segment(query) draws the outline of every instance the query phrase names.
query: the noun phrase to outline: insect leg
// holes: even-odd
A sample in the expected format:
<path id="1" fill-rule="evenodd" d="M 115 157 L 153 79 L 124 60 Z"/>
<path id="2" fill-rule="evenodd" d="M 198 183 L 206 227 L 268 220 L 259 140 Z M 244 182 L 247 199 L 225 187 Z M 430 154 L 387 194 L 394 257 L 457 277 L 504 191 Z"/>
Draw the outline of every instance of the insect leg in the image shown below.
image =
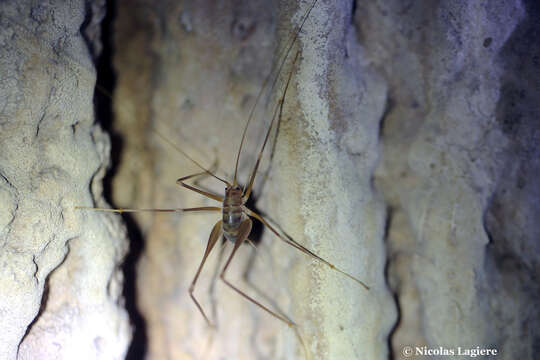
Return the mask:
<path id="1" fill-rule="evenodd" d="M 204 254 L 196 274 L 189 288 L 189 292 L 190 296 L 210 327 L 214 327 L 210 321 L 199 303 L 193 294 L 195 287 L 197 281 L 206 260 L 220 236 L 222 235 L 222 221 L 220 220 L 215 224 L 209 237 L 208 243 Z"/>
<path id="2" fill-rule="evenodd" d="M 234 244 L 234 247 L 220 275 L 221 280 L 223 280 L 225 284 L 235 291 L 240 295 L 249 301 L 253 303 L 276 318 L 284 322 L 291 328 L 296 325 L 291 321 L 285 317 L 281 316 L 263 305 L 249 296 L 233 285 L 228 281 L 225 277 L 226 272 L 236 252 L 240 246 L 246 239 L 251 231 L 252 223 L 251 219 L 245 219 L 241 224 L 239 229 L 238 236 Z"/>
<path id="3" fill-rule="evenodd" d="M 207 177 L 211 175 L 207 174 L 209 173 L 205 171 L 198 174 L 200 175 L 195 179 L 193 183 L 195 187 L 201 188 L 199 182 L 202 178 L 206 176 Z M 216 153 L 215 159 L 210 168 L 209 167 L 209 172 L 212 173 L 213 173 L 217 172 L 218 168 L 219 160 L 217 155 Z"/>
<path id="4" fill-rule="evenodd" d="M 118 208 L 114 209 L 108 208 L 100 208 L 81 206 L 75 206 L 75 209 L 80 210 L 88 210 L 104 212 L 122 213 L 145 212 L 184 212 L 207 211 L 222 211 L 221 207 L 205 207 L 183 208 L 179 208 L 157 209 L 138 209 Z"/>
<path id="5" fill-rule="evenodd" d="M 215 327 L 219 326 L 218 322 L 217 313 L 217 302 L 215 290 L 215 287 L 221 266 L 225 249 L 228 241 L 224 239 L 223 243 L 219 248 L 218 258 L 216 262 L 216 265 L 214 269 L 210 286 L 208 290 L 212 309 L 211 314 L 212 318 L 215 319 Z"/>
<path id="6" fill-rule="evenodd" d="M 307 248 L 300 244 L 290 237 L 284 237 L 266 221 L 263 217 L 244 206 L 242 208 L 246 214 L 262 222 L 266 226 L 282 241 L 306 254 L 316 259 L 325 264 L 331 268 L 355 281 L 361 285 L 367 290 L 370 288 L 363 282 L 355 277 L 340 269 L 326 260 L 317 255 Z"/>
<path id="7" fill-rule="evenodd" d="M 206 168 L 204 167 L 190 156 L 178 146 L 171 141 L 165 136 L 160 133 L 156 130 L 154 130 L 155 134 L 159 136 L 162 140 L 168 144 L 185 157 L 197 166 L 203 170 L 204 170 L 204 172 L 222 182 L 229 186 L 231 185 L 225 180 L 217 176 L 212 172 Z"/>
<path id="8" fill-rule="evenodd" d="M 200 189 L 190 185 L 183 183 L 187 180 L 194 177 L 200 176 L 207 173 L 206 171 L 204 172 L 198 173 L 186 176 L 179 179 L 175 182 L 179 185 L 193 191 L 219 202 L 223 202 L 224 198 L 220 196 Z"/>

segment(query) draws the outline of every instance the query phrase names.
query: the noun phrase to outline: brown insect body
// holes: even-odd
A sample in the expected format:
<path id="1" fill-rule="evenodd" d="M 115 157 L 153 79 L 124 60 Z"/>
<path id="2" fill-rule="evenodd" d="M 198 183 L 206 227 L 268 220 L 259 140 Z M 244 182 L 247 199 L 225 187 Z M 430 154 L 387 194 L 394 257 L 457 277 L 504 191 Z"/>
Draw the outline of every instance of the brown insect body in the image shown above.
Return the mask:
<path id="1" fill-rule="evenodd" d="M 225 197 L 223 201 L 222 213 L 223 215 L 223 233 L 226 239 L 234 243 L 236 242 L 238 235 L 238 231 L 241 223 L 245 217 L 242 208 L 244 204 L 242 189 L 238 186 L 228 186 L 225 190 Z"/>

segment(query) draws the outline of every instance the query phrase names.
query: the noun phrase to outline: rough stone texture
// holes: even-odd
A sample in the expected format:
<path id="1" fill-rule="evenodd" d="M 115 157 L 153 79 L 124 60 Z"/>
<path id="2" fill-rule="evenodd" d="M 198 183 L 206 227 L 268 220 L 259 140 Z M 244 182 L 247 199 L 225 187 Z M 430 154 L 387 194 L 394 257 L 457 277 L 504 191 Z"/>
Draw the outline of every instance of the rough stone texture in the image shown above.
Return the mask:
<path id="1" fill-rule="evenodd" d="M 301 51 L 288 93 L 271 169 L 264 163 L 255 188 L 257 207 L 278 222 L 294 239 L 373 287 L 369 292 L 351 280 L 315 262 L 266 233 L 255 258 L 250 246 L 240 250 L 228 276 L 231 281 L 262 302 L 277 308 L 299 324 L 299 334 L 241 298 L 219 281 L 213 298 L 208 291 L 216 266 L 216 253 L 205 266 L 195 294 L 209 314 L 218 313 L 218 331 L 211 332 L 188 295 L 188 288 L 202 257 L 208 236 L 219 215 L 142 214 L 136 217 L 146 244 L 138 268 L 139 307 L 146 320 L 149 359 L 176 358 L 292 359 L 304 358 L 300 335 L 313 359 L 386 358 L 386 340 L 397 315 L 384 281 L 384 206 L 370 185 L 377 158 L 377 135 L 386 99 L 386 86 L 363 60 L 351 20 L 351 1 L 319 1 L 306 23 L 304 33 L 295 48 Z M 310 2 L 278 3 L 266 1 L 228 2 L 218 5 L 213 1 L 193 2 L 187 1 L 119 3 L 115 66 L 118 73 L 115 131 L 125 139 L 113 187 L 116 205 L 121 207 L 158 208 L 219 205 L 174 184 L 177 178 L 200 171 L 155 132 L 160 133 L 208 167 L 217 159 L 221 168 L 231 175 L 243 127 L 267 72 L 278 67 L 279 49 L 283 49 Z M 270 120 L 270 110 L 256 113 L 241 157 L 239 179 L 245 183 Z M 210 178 L 201 184 L 222 195 L 224 185 Z M 271 108 L 284 87 L 281 81 L 268 99 Z M 242 279 L 242 270 L 251 264 L 248 283 Z M 284 77 L 291 71 L 290 63 L 285 66 Z"/>
<path id="2" fill-rule="evenodd" d="M 109 139 L 94 123 L 92 97 L 96 75 L 86 45 L 79 31 L 87 15 L 84 2 L 53 2 L 31 5 L 18 1 L 3 1 L 0 9 L 0 198 L 0 359 L 119 359 L 124 357 L 130 337 L 128 318 L 121 304 L 122 274 L 118 267 L 127 248 L 123 229 L 116 218 L 75 210 L 76 205 L 102 205 L 100 184 L 109 158 Z"/>
<path id="3" fill-rule="evenodd" d="M 277 138 L 271 137 L 272 162 L 266 158 L 255 186 L 256 206 L 296 240 L 371 286 L 369 293 L 349 279 L 304 256 L 266 232 L 256 252 L 248 246 L 240 250 L 228 276 L 241 289 L 293 319 L 300 327 L 296 333 L 218 282 L 214 293 L 208 291 L 217 267 L 217 252 L 207 262 L 195 293 L 212 318 L 217 318 L 218 330 L 211 332 L 187 294 L 210 232 L 219 215 L 139 214 L 132 229 L 144 242 L 137 268 L 137 304 L 143 317 L 133 349 L 145 350 L 149 359 L 177 358 L 290 359 L 309 357 L 316 359 L 379 359 L 402 356 L 403 346 L 453 349 L 474 347 L 497 348 L 502 359 L 534 358 L 538 352 L 539 244 L 539 128 L 539 8 L 533 1 L 471 2 L 424 2 L 376 1 L 352 2 L 319 0 L 291 54 L 301 51 L 296 65 L 287 64 L 278 85 L 263 95 L 262 104 L 252 121 L 240 163 L 239 180 L 245 183 L 269 122 L 272 105 L 282 93 L 284 76 L 293 73 Z M 93 123 L 91 99 L 95 73 L 79 30 L 84 18 L 83 5 L 77 2 L 26 7 L 20 2 L 1 3 L 0 222 L 0 359 L 67 358 L 123 358 L 130 332 L 121 301 L 122 276 L 117 267 L 127 247 L 118 218 L 106 214 L 74 211 L 74 205 L 103 205 L 101 184 L 110 151 L 108 139 Z M 310 2 L 243 1 L 239 2 L 143 1 L 118 3 L 116 33 L 118 83 L 115 99 L 117 118 L 113 135 L 122 139 L 112 190 L 117 206 L 147 208 L 207 206 L 217 204 L 174 184 L 176 179 L 199 170 L 174 149 L 174 143 L 206 166 L 218 160 L 221 176 L 231 176 L 241 132 L 267 72 L 276 70 L 280 53 Z M 200 185 L 222 194 L 223 184 L 206 178 Z M 86 20 L 86 39 L 96 39 L 91 28 L 100 12 Z M 100 9 L 99 1 L 86 8 Z M 89 48 L 99 53 L 96 41 Z"/>
<path id="4" fill-rule="evenodd" d="M 356 19 L 366 54 L 388 83 L 389 103 L 382 130 L 383 154 L 375 181 L 383 193 L 390 209 L 388 230 L 389 258 L 388 278 L 399 303 L 400 320 L 392 336 L 392 347 L 396 357 L 401 357 L 404 345 L 452 349 L 475 347 L 499 349 L 499 359 L 536 358 L 539 344 L 538 322 L 539 226 L 533 219 L 537 218 L 539 202 L 538 163 L 539 117 L 537 104 L 539 96 L 538 30 L 538 5 L 516 1 L 490 2 L 423 2 L 378 1 L 359 3 Z"/>
<path id="5" fill-rule="evenodd" d="M 385 108 L 387 87 L 384 82 L 365 60 L 352 20 L 352 3 L 347 1 L 320 2 L 313 11 L 300 39 L 302 57 L 297 69 L 296 93 L 290 97 L 276 149 L 275 179 L 271 184 L 272 191 L 287 197 L 288 201 L 279 201 L 275 206 L 279 221 L 299 241 L 316 250 L 318 254 L 368 283 L 372 287 L 369 292 L 323 265 L 315 263 L 309 268 L 303 261 L 295 262 L 291 276 L 293 305 L 299 319 L 309 319 L 305 324 L 306 341 L 315 359 L 382 359 L 388 357 L 387 338 L 396 319 L 395 306 L 386 287 L 384 275 L 385 250 L 383 245 L 385 206 L 372 186 L 372 178 L 378 158 L 378 141 L 379 123 Z"/>

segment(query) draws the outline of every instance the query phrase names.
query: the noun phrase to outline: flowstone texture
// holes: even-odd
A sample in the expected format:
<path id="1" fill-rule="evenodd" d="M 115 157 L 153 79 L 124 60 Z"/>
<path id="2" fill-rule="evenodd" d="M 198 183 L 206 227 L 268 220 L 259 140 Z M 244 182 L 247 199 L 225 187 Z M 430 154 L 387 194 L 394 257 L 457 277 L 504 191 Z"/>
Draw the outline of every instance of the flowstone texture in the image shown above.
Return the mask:
<path id="1" fill-rule="evenodd" d="M 88 9 L 100 10 L 102 3 L 69 2 L 51 2 L 34 5 L 19 1 L 3 1 L 0 5 L 0 171 L 0 359 L 122 359 L 126 352 L 131 333 L 127 314 L 122 306 L 122 275 L 119 266 L 127 247 L 123 229 L 117 218 L 74 210 L 77 205 L 102 205 L 100 184 L 109 160 L 109 139 L 94 123 L 92 98 L 95 81 L 95 71 L 80 30 L 83 23 L 91 24 L 101 13 L 87 13 Z M 96 30 L 86 26 L 84 30 L 90 32 Z"/>
<path id="2" fill-rule="evenodd" d="M 206 264 L 194 293 L 218 329 L 211 331 L 187 294 L 212 227 L 221 215 L 145 213 L 126 218 L 139 236 L 129 261 L 137 260 L 137 306 L 135 339 L 129 356 L 152 359 L 370 359 L 405 358 L 403 348 L 457 351 L 472 348 L 497 349 L 499 359 L 535 359 L 539 341 L 539 228 L 540 166 L 538 105 L 540 9 L 535 1 L 467 2 L 339 1 L 319 0 L 309 16 L 274 87 L 266 86 L 248 131 L 238 168 L 239 182 L 246 182 L 269 125 L 273 109 L 291 73 L 278 133 L 273 132 L 254 188 L 255 202 L 248 205 L 271 219 L 293 239 L 371 286 L 370 291 L 255 227 L 251 237 L 258 250 L 243 246 L 233 261 L 227 278 L 250 296 L 297 323 L 296 331 L 239 296 L 217 278 L 219 246 Z M 49 2 L 27 7 L 24 2 L 5 1 L 0 4 L 0 286 L 0 359 L 124 359 L 132 330 L 123 306 L 121 262 L 128 248 L 118 216 L 74 209 L 78 205 L 105 207 L 101 185 L 112 149 L 108 139 L 94 123 L 91 104 L 95 75 L 88 48 L 95 56 L 100 50 L 98 24 L 103 15 L 103 2 Z M 268 73 L 277 73 L 282 55 L 311 1 L 141 1 L 117 1 L 115 32 L 115 66 L 119 77 L 114 97 L 117 117 L 112 135 L 123 140 L 112 148 L 118 160 L 112 189 L 116 206 L 144 208 L 178 208 L 220 205 L 175 184 L 177 178 L 201 171 L 181 154 L 183 150 L 205 166 L 219 165 L 217 175 L 230 179 L 243 128 Z M 198 185 L 222 195 L 224 184 L 205 177 Z"/>
<path id="3" fill-rule="evenodd" d="M 276 148 L 275 180 L 269 188 L 288 199 L 275 204 L 278 222 L 288 229 L 294 238 L 314 249 L 319 255 L 358 277 L 371 286 L 367 292 L 349 279 L 329 270 L 324 264 L 314 263 L 308 268 L 303 261 L 294 263 L 291 277 L 293 303 L 300 319 L 309 319 L 304 329 L 309 350 L 315 359 L 383 359 L 389 357 L 386 340 L 396 319 L 395 308 L 384 279 L 385 253 L 383 242 L 385 212 L 383 202 L 372 186 L 372 178 L 378 157 L 378 140 L 379 124 L 385 109 L 387 88 L 383 80 L 365 60 L 356 35 L 356 29 L 352 21 L 352 3 L 347 1 L 325 2 L 314 9 L 300 37 L 302 56 L 297 68 L 297 86 L 286 107 Z"/>
<path id="4" fill-rule="evenodd" d="M 538 357 L 538 319 L 539 277 L 538 221 L 539 187 L 538 176 L 539 142 L 538 85 L 539 81 L 538 6 L 535 1 L 469 2 L 423 2 L 382 1 L 359 3 L 356 20 L 366 56 L 389 84 L 389 101 L 381 132 L 383 156 L 376 173 L 376 184 L 383 193 L 389 207 L 388 234 L 389 261 L 388 280 L 396 295 L 400 312 L 399 321 L 390 339 L 395 358 L 408 358 L 402 353 L 405 346 L 413 347 L 413 355 L 420 355 L 415 348 L 436 349 L 430 355 L 444 355 L 444 349 L 456 352 L 469 348 L 496 349 L 500 359 L 530 359 Z"/>
<path id="5" fill-rule="evenodd" d="M 143 213 L 135 216 L 145 244 L 137 269 L 138 305 L 147 325 L 148 359 L 228 358 L 235 359 L 382 359 L 388 356 L 386 339 L 396 319 L 395 307 L 384 282 L 384 205 L 370 184 L 377 160 L 377 136 L 386 101 L 386 85 L 364 60 L 351 19 L 353 6 L 351 1 L 319 1 L 309 16 L 276 85 L 264 93 L 247 134 L 239 166 L 239 181 L 245 185 L 269 124 L 272 110 L 283 89 L 287 76 L 293 71 L 277 139 L 273 133 L 255 186 L 256 208 L 278 223 L 295 240 L 371 286 L 369 292 L 350 279 L 298 252 L 266 231 L 255 252 L 250 246 L 241 247 L 226 277 L 249 295 L 299 324 L 297 332 L 239 296 L 218 280 L 213 293 L 209 291 L 216 271 L 219 249 L 207 261 L 194 293 L 211 319 L 216 319 L 217 330 L 211 331 L 189 296 L 188 289 L 201 260 L 211 229 L 221 214 L 186 214 Z M 278 69 L 281 56 L 311 2 L 245 1 L 218 3 L 211 1 L 164 1 L 157 7 L 151 1 L 119 2 L 117 10 L 115 66 L 118 76 L 115 98 L 117 120 L 114 131 L 124 140 L 114 182 L 115 206 L 143 208 L 178 208 L 221 205 L 175 184 L 177 178 L 201 171 L 173 147 L 178 147 L 208 168 L 216 161 L 219 166 L 218 176 L 231 177 L 243 128 L 267 74 Z M 199 185 L 223 195 L 224 184 L 206 177 Z M 290 64 L 298 50 L 300 55 L 294 65 Z M 255 229 L 252 241 L 261 240 Z M 241 277 L 247 267 L 247 280 Z"/>

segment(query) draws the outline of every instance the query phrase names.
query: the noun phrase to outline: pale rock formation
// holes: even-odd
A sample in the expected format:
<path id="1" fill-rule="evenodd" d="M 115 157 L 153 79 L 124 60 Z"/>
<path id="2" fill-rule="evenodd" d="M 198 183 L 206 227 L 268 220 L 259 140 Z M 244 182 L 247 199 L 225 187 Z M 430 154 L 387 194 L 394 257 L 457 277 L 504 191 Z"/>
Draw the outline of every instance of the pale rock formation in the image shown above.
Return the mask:
<path id="1" fill-rule="evenodd" d="M 400 319 L 391 337 L 395 357 L 407 358 L 401 353 L 404 346 L 454 350 L 472 348 L 497 349 L 502 359 L 535 358 L 538 349 L 538 320 L 539 276 L 538 224 L 531 220 L 539 214 L 538 149 L 538 111 L 534 109 L 539 98 L 539 45 L 535 37 L 539 30 L 538 6 L 531 1 L 475 2 L 423 2 L 382 1 L 359 3 L 356 20 L 367 57 L 377 68 L 389 85 L 389 104 L 382 128 L 382 161 L 377 170 L 376 183 L 383 193 L 390 210 L 388 232 L 389 265 L 388 278 L 399 305 Z"/>
<path id="2" fill-rule="evenodd" d="M 298 324 L 296 332 L 238 295 L 217 278 L 219 245 L 206 264 L 194 293 L 218 327 L 212 332 L 189 297 L 188 289 L 202 258 L 208 235 L 221 214 L 180 214 L 148 213 L 126 216 L 134 244 L 129 262 L 136 265 L 136 298 L 129 299 L 137 327 L 130 355 L 155 359 L 303 359 L 371 359 L 402 358 L 404 346 L 434 349 L 497 348 L 501 359 L 534 358 L 538 348 L 539 249 L 538 200 L 540 193 L 538 151 L 539 18 L 534 1 L 468 2 L 338 1 L 319 0 L 307 19 L 274 87 L 266 86 L 248 131 L 238 168 L 239 181 L 245 185 L 287 78 L 292 73 L 277 134 L 273 131 L 254 189 L 257 209 L 298 242 L 371 286 L 369 290 L 281 242 L 268 231 L 252 230 L 257 251 L 245 245 L 236 255 L 227 278 L 248 294 Z M 0 287 L 0 358 L 74 358 L 124 358 L 131 332 L 121 299 L 122 275 L 118 267 L 126 251 L 123 229 L 116 215 L 73 210 L 75 205 L 103 205 L 101 184 L 111 147 L 106 136 L 94 125 L 91 107 L 94 72 L 86 48 L 99 52 L 98 40 L 85 45 L 79 31 L 84 18 L 82 3 L 26 6 L 4 2 L 1 14 L 2 110 L 0 120 Z M 178 208 L 220 205 L 175 184 L 177 178 L 201 171 L 180 152 L 185 151 L 204 166 L 219 165 L 217 175 L 231 179 L 242 130 L 268 73 L 276 74 L 283 52 L 311 2 L 258 1 L 143 1 L 117 2 L 114 65 L 118 75 L 113 132 L 118 159 L 113 172 L 112 199 L 116 206 L 140 208 Z M 224 184 L 206 177 L 198 185 L 223 195 Z M 92 29 L 101 17 L 99 10 L 86 20 L 86 40 L 95 39 Z M 88 9 L 100 9 L 99 1 Z"/>
<path id="3" fill-rule="evenodd" d="M 117 218 L 75 210 L 76 205 L 103 205 L 101 183 L 108 162 L 110 146 L 108 138 L 94 123 L 92 97 L 96 75 L 86 44 L 79 30 L 88 14 L 82 1 L 41 3 L 30 6 L 29 2 L 10 1 L 0 4 L 0 150 L 0 359 L 122 359 L 127 350 L 131 333 L 127 314 L 122 306 L 122 274 L 119 267 L 127 247 L 123 228 Z"/>

